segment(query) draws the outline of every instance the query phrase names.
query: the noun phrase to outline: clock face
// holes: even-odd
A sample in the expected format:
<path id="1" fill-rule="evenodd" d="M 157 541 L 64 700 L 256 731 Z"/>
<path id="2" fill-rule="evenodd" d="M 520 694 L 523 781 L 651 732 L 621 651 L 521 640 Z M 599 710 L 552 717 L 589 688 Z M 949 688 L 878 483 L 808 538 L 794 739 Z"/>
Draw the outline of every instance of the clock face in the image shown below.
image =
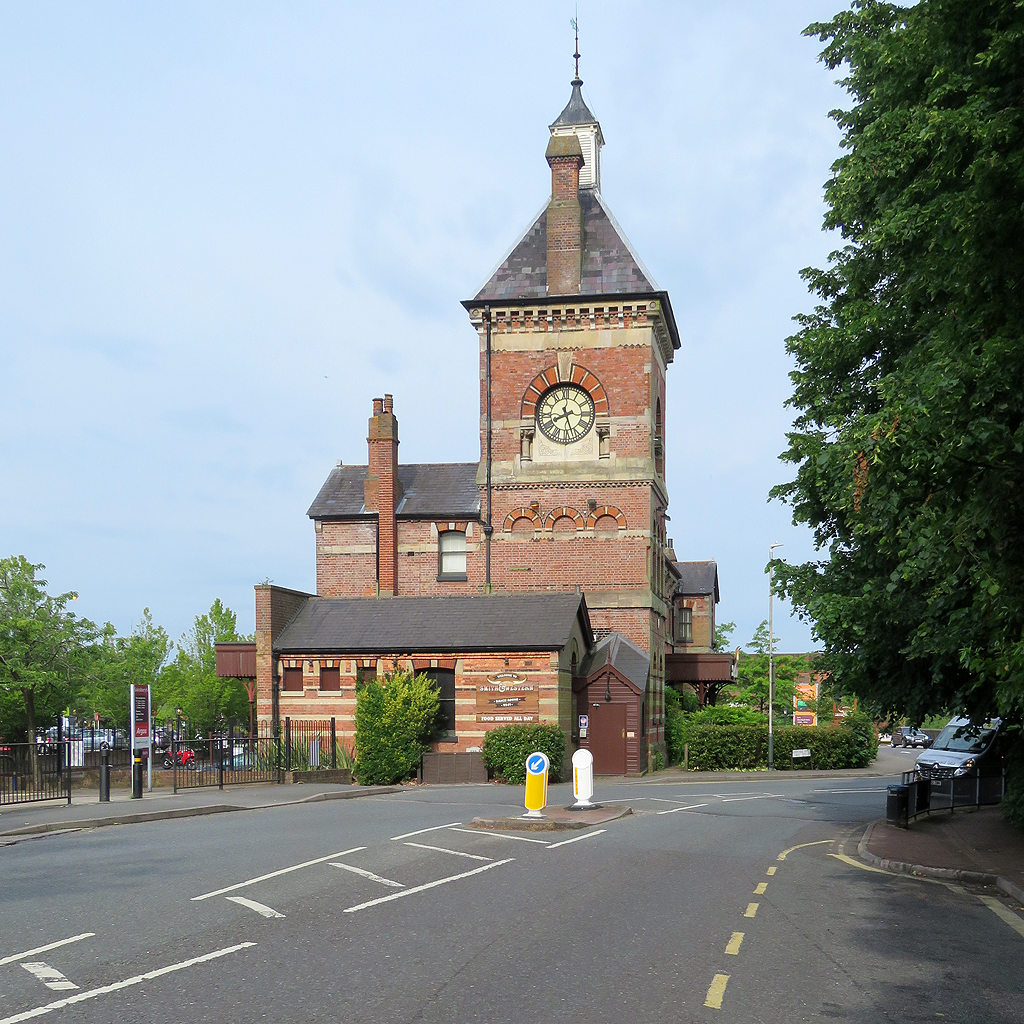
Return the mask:
<path id="1" fill-rule="evenodd" d="M 591 430 L 595 419 L 595 407 L 590 394 L 583 388 L 574 384 L 557 384 L 543 394 L 537 405 L 537 415 L 538 425 L 543 435 L 555 443 L 567 445 L 580 440 Z"/>

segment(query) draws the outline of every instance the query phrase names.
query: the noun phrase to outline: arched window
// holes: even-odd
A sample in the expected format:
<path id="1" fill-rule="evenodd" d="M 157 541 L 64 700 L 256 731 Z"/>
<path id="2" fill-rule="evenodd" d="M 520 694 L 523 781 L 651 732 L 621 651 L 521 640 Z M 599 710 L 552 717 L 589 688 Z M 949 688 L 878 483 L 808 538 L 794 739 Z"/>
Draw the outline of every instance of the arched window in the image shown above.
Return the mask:
<path id="1" fill-rule="evenodd" d="M 464 532 L 459 530 L 448 530 L 440 533 L 438 537 L 438 547 L 439 557 L 438 580 L 465 580 L 467 576 L 467 551 L 466 536 Z"/>

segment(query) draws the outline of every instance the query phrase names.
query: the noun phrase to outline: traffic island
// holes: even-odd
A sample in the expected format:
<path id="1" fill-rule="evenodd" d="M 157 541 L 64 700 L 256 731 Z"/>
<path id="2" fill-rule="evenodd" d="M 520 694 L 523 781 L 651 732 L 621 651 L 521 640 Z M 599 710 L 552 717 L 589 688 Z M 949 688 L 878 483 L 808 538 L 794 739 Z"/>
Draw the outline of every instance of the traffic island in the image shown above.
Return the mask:
<path id="1" fill-rule="evenodd" d="M 512 831 L 554 831 L 583 829 L 613 821 L 633 813 L 631 807 L 626 805 L 607 804 L 582 810 L 571 810 L 567 808 L 548 808 L 544 810 L 545 817 L 531 819 L 520 816 L 497 817 L 493 818 L 475 817 L 468 827 L 483 830 Z"/>

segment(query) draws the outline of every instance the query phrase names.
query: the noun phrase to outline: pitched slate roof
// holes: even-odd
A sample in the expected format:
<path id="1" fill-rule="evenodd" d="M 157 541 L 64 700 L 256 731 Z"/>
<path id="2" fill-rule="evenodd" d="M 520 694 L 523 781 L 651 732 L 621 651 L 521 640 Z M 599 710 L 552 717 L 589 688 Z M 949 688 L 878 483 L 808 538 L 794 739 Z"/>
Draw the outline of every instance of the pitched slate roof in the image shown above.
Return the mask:
<path id="1" fill-rule="evenodd" d="M 402 597 L 379 599 L 347 599 L 309 598 L 279 635 L 274 644 L 274 652 L 387 653 L 498 651 L 502 650 L 553 651 L 561 649 L 570 640 L 575 622 L 580 621 L 586 644 L 593 641 L 584 597 L 577 593 L 546 593 L 538 594 L 503 594 L 462 597 Z"/>
<path id="2" fill-rule="evenodd" d="M 598 192 L 592 189 L 580 189 L 579 196 L 583 221 L 583 249 L 580 294 L 589 296 L 606 295 L 651 294 L 660 290 L 626 238 Z M 476 296 L 474 302 L 547 297 L 547 278 L 546 203 L 545 207 Z"/>
<path id="3" fill-rule="evenodd" d="M 708 561 L 680 562 L 673 563 L 680 577 L 675 587 L 674 594 L 683 596 L 714 595 L 714 600 L 716 604 L 720 601 L 717 567 L 717 563 L 713 560 Z"/>
<path id="4" fill-rule="evenodd" d="M 620 633 L 612 632 L 593 648 L 583 661 L 578 671 L 578 678 L 589 678 L 608 664 L 625 678 L 632 682 L 642 693 L 646 690 L 650 661 L 648 654 Z"/>
<path id="5" fill-rule="evenodd" d="M 477 518 L 480 512 L 480 492 L 476 482 L 478 463 L 451 464 L 412 464 L 399 466 L 398 473 L 403 490 L 403 496 L 396 511 L 399 518 L 438 517 Z M 350 518 L 376 514 L 366 512 L 364 505 L 364 486 L 368 466 L 337 466 L 332 470 L 306 514 L 311 518 Z"/>

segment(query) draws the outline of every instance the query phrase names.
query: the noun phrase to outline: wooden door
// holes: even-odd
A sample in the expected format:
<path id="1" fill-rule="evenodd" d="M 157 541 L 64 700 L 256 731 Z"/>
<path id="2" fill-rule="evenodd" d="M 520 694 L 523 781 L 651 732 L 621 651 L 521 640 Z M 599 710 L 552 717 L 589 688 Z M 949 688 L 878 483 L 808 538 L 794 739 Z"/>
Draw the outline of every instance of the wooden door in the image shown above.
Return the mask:
<path id="1" fill-rule="evenodd" d="M 594 758 L 594 774 L 613 775 L 624 775 L 626 771 L 626 705 L 619 703 L 592 703 L 590 707 L 589 736 L 589 748 Z"/>

